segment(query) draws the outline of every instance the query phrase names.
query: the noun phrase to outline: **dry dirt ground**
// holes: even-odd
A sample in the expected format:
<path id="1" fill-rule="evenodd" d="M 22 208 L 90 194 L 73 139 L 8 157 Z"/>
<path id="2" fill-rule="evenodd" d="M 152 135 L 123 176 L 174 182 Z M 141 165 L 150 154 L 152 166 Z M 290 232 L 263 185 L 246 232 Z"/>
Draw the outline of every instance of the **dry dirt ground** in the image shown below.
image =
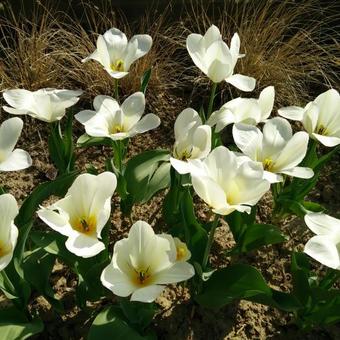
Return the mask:
<path id="1" fill-rule="evenodd" d="M 219 310 L 206 310 L 189 302 L 188 292 L 182 285 L 168 287 L 156 301 L 160 308 L 152 324 L 160 339 L 175 340 L 205 339 L 340 339 L 340 326 L 336 325 L 325 329 L 317 329 L 309 333 L 301 333 L 291 322 L 293 316 L 288 313 L 282 313 L 270 307 L 245 301 L 234 303 Z M 57 261 L 49 281 L 65 306 L 65 314 L 57 317 L 46 300 L 40 296 L 32 296 L 30 308 L 39 311 L 45 323 L 45 331 L 35 339 L 83 339 L 91 323 L 87 315 L 75 306 L 74 295 L 77 282 L 76 277 L 68 268 Z M 48 130 L 45 124 L 26 117 L 23 134 L 17 145 L 31 153 L 34 166 L 24 171 L 0 174 L 0 185 L 6 187 L 20 203 L 32 190 L 38 184 L 54 177 L 55 171 L 49 160 L 46 141 Z M 294 249 L 302 249 L 304 243 L 310 235 L 302 221 L 297 218 L 281 221 L 281 227 L 290 238 L 286 243 L 263 248 L 244 257 L 239 260 L 254 265 L 259 269 L 272 287 L 285 291 L 291 289 L 291 278 L 289 273 L 290 259 L 290 251 Z M 171 148 L 173 141 L 173 125 L 176 115 L 189 104 L 181 97 L 163 97 L 167 100 L 161 100 L 155 113 L 161 117 L 162 123 L 159 128 L 148 133 L 133 138 L 130 145 L 129 156 L 148 149 L 159 148 Z M 340 211 L 340 198 L 336 191 L 339 186 L 339 155 L 337 155 L 325 171 L 312 197 L 327 208 L 331 215 L 339 217 Z M 134 207 L 133 220 L 143 219 L 149 222 L 157 230 L 163 229 L 161 213 L 162 194 L 158 194 L 150 203 Z M 227 225 L 223 224 L 218 230 L 213 248 L 213 264 L 217 266 L 226 266 L 230 260 L 225 257 L 225 249 L 230 249 L 233 245 L 233 239 Z M 87 164 L 92 164 L 102 171 L 104 161 L 111 151 L 106 147 L 93 147 L 86 149 L 78 149 L 78 167 L 84 170 Z M 111 239 L 112 243 L 126 235 L 130 226 L 129 221 L 122 218 L 117 205 L 112 217 Z M 264 221 L 270 217 L 271 203 L 270 194 L 261 201 L 260 218 Z M 105 299 L 87 306 L 94 309 L 108 304 L 113 301 Z M 201 203 L 196 212 L 202 219 L 206 218 L 206 208 Z M 80 135 L 83 128 L 75 123 L 75 134 Z M 0 298 L 0 307 L 8 304 L 4 297 Z M 3 113 L 1 121 L 8 117 Z M 42 224 L 40 228 L 49 228 Z"/>

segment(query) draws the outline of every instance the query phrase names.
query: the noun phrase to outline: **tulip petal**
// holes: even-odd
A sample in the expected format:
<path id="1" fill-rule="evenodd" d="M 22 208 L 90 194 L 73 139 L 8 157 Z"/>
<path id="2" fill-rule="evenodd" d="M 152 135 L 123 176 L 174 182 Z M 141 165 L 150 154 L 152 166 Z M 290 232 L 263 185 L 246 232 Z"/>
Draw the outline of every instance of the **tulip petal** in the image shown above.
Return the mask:
<path id="1" fill-rule="evenodd" d="M 0 240 L 4 241 L 5 243 L 9 240 L 10 236 L 10 232 L 11 226 L 14 220 L 18 213 L 19 212 L 17 203 L 14 197 L 10 194 L 2 194 L 0 197 Z"/>
<path id="2" fill-rule="evenodd" d="M 134 59 L 133 61 L 142 57 L 149 52 L 152 46 L 152 38 L 150 35 L 144 34 L 138 34 L 140 35 L 135 35 L 131 38 L 130 43 L 133 44 L 136 40 L 137 44 L 137 48 Z"/>
<path id="3" fill-rule="evenodd" d="M 131 301 L 137 301 L 149 303 L 153 302 L 158 296 L 160 296 L 165 287 L 166 286 L 158 285 L 150 285 L 152 286 L 148 286 L 135 290 L 131 296 Z"/>
<path id="4" fill-rule="evenodd" d="M 3 96 L 6 102 L 11 106 L 16 109 L 21 110 L 29 110 L 31 106 L 32 102 L 32 92 L 22 89 L 11 89 L 13 90 L 8 90 L 3 93 Z"/>
<path id="5" fill-rule="evenodd" d="M 10 228 L 9 242 L 10 244 L 10 252 L 0 257 L 0 271 L 4 269 L 11 261 L 13 257 L 14 250 L 16 246 L 19 232 L 17 227 L 12 223 L 12 224 Z"/>
<path id="6" fill-rule="evenodd" d="M 279 115 L 287 119 L 293 120 L 296 121 L 302 121 L 304 113 L 304 109 L 300 107 L 296 106 L 288 106 L 290 107 L 285 107 L 278 110 Z"/>
<path id="7" fill-rule="evenodd" d="M 319 95 L 313 102 L 318 106 L 319 110 L 318 124 L 328 128 L 336 120 L 339 124 L 340 116 L 339 112 L 340 102 L 340 95 L 335 89 L 331 89 Z M 338 128 L 338 124 L 337 125 Z"/>
<path id="8" fill-rule="evenodd" d="M 110 69 L 111 65 L 110 64 L 110 57 L 107 45 L 103 36 L 101 35 L 99 35 L 97 39 L 97 49 L 99 57 L 101 61 L 101 63 L 106 69 Z"/>
<path id="9" fill-rule="evenodd" d="M 211 149 L 211 127 L 207 125 L 202 125 L 197 127 L 193 134 L 192 141 L 193 150 L 190 158 L 203 158 L 207 157 Z"/>
<path id="10" fill-rule="evenodd" d="M 218 40 L 222 40 L 222 37 L 219 30 L 215 25 L 211 25 L 208 29 L 203 37 L 204 43 L 204 48 L 207 49 L 208 49 L 211 44 Z"/>
<path id="11" fill-rule="evenodd" d="M 310 230 L 312 230 L 315 234 L 320 235 L 325 235 L 337 233 L 339 234 L 340 232 L 340 220 L 326 214 L 322 213 L 307 213 L 304 218 L 305 222 Z"/>
<path id="12" fill-rule="evenodd" d="M 84 234 L 78 233 L 78 235 L 77 236 L 69 237 L 66 242 L 65 244 L 67 249 L 71 252 L 76 255 L 84 258 L 88 258 L 94 256 L 98 254 L 105 249 L 105 247 L 104 243 L 100 241 L 96 238 L 88 236 Z"/>
<path id="13" fill-rule="evenodd" d="M 281 182 L 283 181 L 283 177 L 281 175 L 267 171 L 264 171 L 263 174 L 263 179 L 267 180 L 270 183 L 276 183 Z"/>
<path id="14" fill-rule="evenodd" d="M 246 155 L 250 158 L 255 161 L 261 161 L 262 143 L 263 137 L 261 131 L 257 127 L 246 124 L 238 123 L 239 124 L 234 124 L 232 132 L 233 134 L 234 141 L 238 148 Z"/>
<path id="15" fill-rule="evenodd" d="M 16 171 L 28 168 L 32 165 L 32 160 L 29 154 L 25 151 L 21 149 L 15 149 L 8 157 L 5 161 L 1 162 L 0 163 L 0 171 Z"/>
<path id="16" fill-rule="evenodd" d="M 340 262 L 339 253 L 333 239 L 329 236 L 319 235 L 311 238 L 306 244 L 304 250 L 305 253 L 317 261 L 326 266 L 335 269 L 340 269 Z"/>
<path id="17" fill-rule="evenodd" d="M 235 74 L 225 79 L 225 81 L 231 84 L 237 88 L 243 91 L 248 92 L 253 91 L 255 87 L 256 83 L 256 82 L 255 78 L 246 76 L 239 74 Z"/>
<path id="18" fill-rule="evenodd" d="M 186 41 L 186 45 L 188 52 L 194 63 L 203 73 L 207 74 L 208 69 L 207 68 L 204 61 L 205 48 L 204 47 L 204 40 L 202 36 L 198 34 L 191 34 L 187 37 Z"/>
<path id="19" fill-rule="evenodd" d="M 327 147 L 332 147 L 336 146 L 340 144 L 340 139 L 339 137 L 331 136 L 327 136 L 314 133 L 312 133 L 312 136 L 316 139 L 322 144 Z"/>
<path id="20" fill-rule="evenodd" d="M 209 118 L 206 123 L 210 126 L 212 127 L 212 126 L 216 125 L 215 130 L 216 132 L 220 132 L 223 128 L 235 122 L 235 117 L 232 111 L 228 109 L 222 108 L 220 110 L 213 112 Z"/>
<path id="21" fill-rule="evenodd" d="M 109 96 L 103 95 L 99 95 L 94 98 L 93 105 L 95 111 L 99 111 L 99 110 L 107 112 L 107 113 L 114 112 L 120 109 L 118 102 L 113 98 Z"/>
<path id="22" fill-rule="evenodd" d="M 296 166 L 295 168 L 282 170 L 281 173 L 294 177 L 302 178 L 307 179 L 311 178 L 315 175 L 314 174 L 313 170 L 307 167 L 298 167 Z"/>
<path id="23" fill-rule="evenodd" d="M 263 121 L 269 117 L 273 109 L 275 97 L 275 91 L 274 86 L 268 86 L 261 91 L 258 101 L 259 104 L 262 112 L 261 119 Z"/>
<path id="24" fill-rule="evenodd" d="M 96 115 L 96 112 L 92 110 L 84 110 L 82 111 L 81 111 L 74 116 L 76 120 L 80 122 L 82 124 L 84 124 L 91 119 Z"/>
<path id="25" fill-rule="evenodd" d="M 180 113 L 176 119 L 174 126 L 174 130 L 175 138 L 176 141 L 179 141 L 183 139 L 187 139 L 187 137 L 190 131 L 191 130 L 196 127 L 202 124 L 202 121 L 198 113 L 194 109 L 190 108 L 186 108 Z"/>
<path id="26" fill-rule="evenodd" d="M 288 141 L 286 145 L 282 150 L 275 162 L 273 171 L 278 172 L 296 167 L 303 159 L 305 157 L 307 150 L 309 137 L 307 133 L 300 131 L 293 135 L 293 137 Z"/>
<path id="27" fill-rule="evenodd" d="M 319 108 L 313 103 L 309 103 L 306 107 L 302 121 L 304 127 L 306 131 L 310 134 L 311 134 L 316 130 L 318 123 L 319 112 Z"/>
<path id="28" fill-rule="evenodd" d="M 170 158 L 170 162 L 173 168 L 180 174 L 185 174 L 190 173 L 191 169 L 191 168 L 187 161 L 178 160 L 178 159 L 171 157 Z"/>
<path id="29" fill-rule="evenodd" d="M 232 56 L 233 60 L 233 69 L 237 61 L 237 59 L 245 55 L 241 55 L 239 54 L 240 46 L 240 39 L 238 34 L 236 33 L 235 32 L 231 40 L 230 45 L 230 52 Z"/>
<path id="30" fill-rule="evenodd" d="M 155 283 L 160 284 L 176 283 L 190 279 L 191 277 L 195 275 L 195 271 L 193 266 L 190 264 L 186 262 L 177 262 L 170 268 L 168 268 L 156 274 L 155 275 Z"/>
<path id="31" fill-rule="evenodd" d="M 118 269 L 113 267 L 111 262 L 103 271 L 100 278 L 103 285 L 110 290 L 116 295 L 123 297 L 129 296 L 136 288 L 130 281 L 126 275 Z"/>
<path id="32" fill-rule="evenodd" d="M 15 117 L 16 118 L 11 118 L 4 121 L 0 126 L 0 163 L 1 161 L 1 154 L 8 155 L 13 151 L 16 144 L 20 136 L 22 129 L 23 125 L 23 121 L 19 118 Z"/>
<path id="33" fill-rule="evenodd" d="M 130 96 L 125 100 L 121 106 L 121 108 L 124 114 L 124 125 L 127 130 L 130 130 L 140 119 L 144 112 L 145 108 L 145 97 L 143 93 L 141 92 L 136 92 Z"/>
<path id="34" fill-rule="evenodd" d="M 156 128 L 160 125 L 161 122 L 159 117 L 154 114 L 147 114 L 129 131 L 129 136 L 131 137 L 137 134 L 140 134 Z"/>

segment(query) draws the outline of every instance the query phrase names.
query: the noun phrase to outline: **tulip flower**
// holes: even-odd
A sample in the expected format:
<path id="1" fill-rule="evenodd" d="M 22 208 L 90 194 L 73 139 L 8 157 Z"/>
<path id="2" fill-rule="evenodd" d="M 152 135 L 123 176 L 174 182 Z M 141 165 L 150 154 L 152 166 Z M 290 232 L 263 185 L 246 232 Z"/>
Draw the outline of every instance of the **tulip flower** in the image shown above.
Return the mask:
<path id="1" fill-rule="evenodd" d="M 314 101 L 309 103 L 303 108 L 295 106 L 287 107 L 279 109 L 278 113 L 285 118 L 298 121 L 301 121 L 306 131 L 309 133 L 310 137 L 318 141 L 325 146 L 332 147 L 340 144 L 340 113 L 339 109 L 340 105 L 340 95 L 335 89 L 331 89 L 319 95 Z"/>
<path id="2" fill-rule="evenodd" d="M 110 172 L 105 172 L 97 176 L 90 174 L 83 174 L 77 177 L 64 198 L 46 208 L 42 208 L 37 212 L 40 219 L 54 230 L 68 237 L 66 244 L 66 248 L 71 252 L 78 256 L 85 258 L 94 256 L 101 252 L 105 247 L 104 243 L 99 240 L 103 229 L 109 219 L 111 210 L 111 199 L 117 184 L 116 176 Z"/>
<path id="3" fill-rule="evenodd" d="M 258 99 L 250 98 L 236 98 L 226 103 L 217 111 L 213 112 L 207 122 L 208 125 L 212 126 L 216 125 L 215 131 L 218 132 L 228 125 L 235 123 L 243 123 L 251 125 L 257 125 L 258 123 L 266 121 L 270 115 L 273 108 L 275 96 L 275 91 L 273 86 L 269 86 L 262 90 Z"/>
<path id="4" fill-rule="evenodd" d="M 51 123 L 52 122 L 58 121 L 66 114 L 66 108 L 70 107 L 79 101 L 78 96 L 82 95 L 82 90 L 71 91 L 73 90 L 57 89 L 47 88 L 34 91 L 30 91 L 23 89 L 14 89 L 5 91 L 3 94 L 4 100 L 12 107 L 3 106 L 4 110 L 9 113 L 19 115 L 29 115 L 42 121 Z"/>
<path id="5" fill-rule="evenodd" d="M 169 158 L 171 163 L 178 173 L 183 174 L 191 172 L 187 160 L 190 159 L 201 159 L 206 157 L 209 153 L 211 149 L 211 127 L 207 125 L 202 125 L 202 121 L 195 109 L 187 108 L 180 113 L 176 120 L 174 129 L 175 133 L 175 142 L 173 152 L 173 157 Z"/>
<path id="6" fill-rule="evenodd" d="M 280 117 L 276 117 L 267 121 L 263 128 L 263 133 L 256 127 L 241 123 L 233 125 L 233 135 L 235 143 L 240 150 L 247 156 L 256 162 L 260 162 L 263 166 L 264 170 L 264 178 L 273 183 L 283 181 L 283 177 L 279 174 L 284 174 L 295 177 L 304 178 L 311 178 L 314 174 L 310 168 L 297 166 L 305 157 L 307 150 L 309 137 L 307 133 L 302 131 L 292 134 L 292 129 L 288 121 Z"/>
<path id="7" fill-rule="evenodd" d="M 18 206 L 16 201 L 14 197 L 10 194 L 4 194 L 0 196 L 0 271 L 4 269 L 8 265 L 12 259 L 14 250 L 17 242 L 18 234 L 18 230 L 14 223 L 14 219 L 18 214 Z"/>
<path id="8" fill-rule="evenodd" d="M 19 118 L 15 117 L 7 120 L 3 122 L 0 126 L 0 171 L 15 171 L 24 169 L 30 167 L 32 164 L 32 160 L 28 153 L 21 149 L 14 149 L 22 130 L 23 125 L 23 121 Z"/>
<path id="9" fill-rule="evenodd" d="M 152 38 L 148 35 L 145 34 L 133 36 L 129 42 L 128 42 L 125 34 L 116 28 L 112 28 L 101 35 L 99 35 L 97 39 L 97 49 L 89 56 L 82 60 L 83 63 L 91 59 L 95 60 L 101 64 L 112 78 L 119 79 L 127 75 L 130 68 L 131 64 L 148 53 L 152 45 Z"/>
<path id="10" fill-rule="evenodd" d="M 161 293 L 164 289 L 166 284 L 175 283 L 189 279 L 195 274 L 193 266 L 185 261 L 181 251 L 177 252 L 175 241 L 170 235 L 156 235 L 150 225 L 143 221 L 137 221 L 131 228 L 127 237 L 115 243 L 112 261 L 103 271 L 101 277 L 102 284 L 116 295 L 123 297 L 131 296 L 131 301 L 150 302 L 154 301 Z M 178 259 L 182 257 L 182 261 Z"/>
<path id="11" fill-rule="evenodd" d="M 121 106 L 112 97 L 100 95 L 95 98 L 93 104 L 95 111 L 89 110 L 82 111 L 75 115 L 76 119 L 85 126 L 86 133 L 90 136 L 95 137 L 107 137 L 113 140 L 120 140 L 134 136 L 137 134 L 143 133 L 159 126 L 161 120 L 154 114 L 147 114 L 142 118 L 145 107 L 145 98 L 143 92 L 137 92 L 128 97 Z"/>
<path id="12" fill-rule="evenodd" d="M 305 222 L 311 231 L 317 235 L 313 237 L 305 244 L 304 252 L 317 261 L 326 266 L 335 269 L 340 270 L 340 220 L 322 213 L 309 213 L 305 215 Z"/>
<path id="13" fill-rule="evenodd" d="M 187 37 L 186 46 L 190 56 L 197 67 L 215 83 L 219 83 L 225 81 L 243 91 L 251 91 L 255 88 L 256 80 L 253 78 L 239 74 L 234 74 L 234 69 L 238 59 L 244 56 L 244 54 L 239 54 L 240 44 L 239 34 L 235 33 L 231 40 L 230 49 L 223 40 L 219 30 L 216 26 L 212 25 L 203 36 L 199 34 L 191 34 Z"/>
<path id="14" fill-rule="evenodd" d="M 227 215 L 236 210 L 242 212 L 250 213 L 251 207 L 256 204 L 265 193 L 269 190 L 270 186 L 269 182 L 263 178 L 263 167 L 258 163 L 254 162 L 249 158 L 245 156 L 239 156 L 232 152 L 223 146 L 219 146 L 212 151 L 205 160 L 190 160 L 192 184 L 195 191 L 201 199 L 205 201 L 216 214 L 223 215 Z"/>

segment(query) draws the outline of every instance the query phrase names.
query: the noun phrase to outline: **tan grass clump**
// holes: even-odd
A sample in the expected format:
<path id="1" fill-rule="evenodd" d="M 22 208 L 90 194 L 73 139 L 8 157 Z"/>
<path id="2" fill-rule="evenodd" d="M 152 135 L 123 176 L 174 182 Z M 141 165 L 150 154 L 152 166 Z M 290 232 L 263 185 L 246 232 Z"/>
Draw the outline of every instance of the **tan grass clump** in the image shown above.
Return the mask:
<path id="1" fill-rule="evenodd" d="M 339 33 L 334 26 L 340 19 L 340 14 L 333 5 L 322 5 L 318 0 L 308 0 L 296 2 L 287 0 L 277 1 L 242 0 L 238 1 L 229 0 L 219 7 L 217 2 L 209 1 L 199 2 L 193 1 L 187 6 L 181 22 L 174 25 L 178 39 L 172 39 L 172 43 L 176 43 L 183 48 L 179 56 L 180 60 L 186 59 L 189 66 L 193 64 L 185 48 L 185 38 L 192 32 L 203 34 L 211 24 L 215 24 L 220 30 L 228 46 L 232 36 L 237 31 L 241 40 L 241 53 L 246 53 L 246 57 L 238 61 L 235 71 L 242 74 L 252 76 L 257 79 L 256 93 L 268 85 L 274 85 L 276 89 L 276 106 L 305 104 L 310 98 L 319 93 L 326 87 L 335 87 L 339 85 L 339 77 L 337 73 L 340 57 L 339 42 Z M 186 70 L 185 79 L 187 84 L 194 83 L 199 95 L 209 86 L 206 78 L 194 65 Z M 231 96 L 254 96 L 254 93 L 246 94 L 236 90 L 227 84 L 221 85 L 221 103 L 229 100 Z"/>

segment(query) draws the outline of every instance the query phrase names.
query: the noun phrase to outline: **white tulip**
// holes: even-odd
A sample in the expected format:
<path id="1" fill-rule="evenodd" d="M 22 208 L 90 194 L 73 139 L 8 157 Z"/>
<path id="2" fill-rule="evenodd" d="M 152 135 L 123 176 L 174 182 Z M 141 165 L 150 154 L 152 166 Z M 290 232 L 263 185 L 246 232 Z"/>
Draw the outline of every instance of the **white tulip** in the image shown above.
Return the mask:
<path id="1" fill-rule="evenodd" d="M 284 174 L 295 177 L 304 178 L 311 178 L 314 174 L 310 168 L 296 166 L 301 162 L 305 156 L 307 151 L 309 137 L 306 132 L 298 132 L 293 135 L 291 126 L 288 121 L 280 117 L 276 117 L 267 121 L 263 128 L 263 133 L 256 127 L 241 123 L 233 125 L 233 136 L 236 145 L 243 153 L 254 161 L 259 162 L 263 165 L 264 171 L 264 178 L 273 183 L 283 181 L 283 177 L 278 174 Z"/>
<path id="2" fill-rule="evenodd" d="M 137 92 L 128 97 L 121 106 L 112 97 L 100 95 L 95 98 L 93 104 L 95 111 L 91 110 L 84 110 L 75 115 L 76 119 L 85 126 L 86 133 L 90 136 L 95 137 L 107 137 L 113 140 L 120 140 L 131 137 L 158 127 L 160 124 L 160 118 L 154 114 L 148 114 L 142 117 L 145 107 L 145 98 L 143 92 Z"/>
<path id="3" fill-rule="evenodd" d="M 269 86 L 262 90 L 258 99 L 250 98 L 236 98 L 226 103 L 217 111 L 214 111 L 206 123 L 211 126 L 217 125 L 215 131 L 218 132 L 228 125 L 235 123 L 243 123 L 251 125 L 257 125 L 258 123 L 266 121 L 270 115 L 273 108 L 275 96 L 275 90 L 273 86 Z"/>
<path id="4" fill-rule="evenodd" d="M 66 114 L 66 108 L 70 107 L 79 101 L 79 97 L 82 93 L 81 89 L 75 91 L 71 90 L 46 88 L 35 91 L 30 91 L 23 89 L 14 89 L 5 91 L 3 94 L 4 100 L 12 107 L 3 106 L 4 110 L 9 113 L 19 115 L 29 115 L 35 118 L 49 123 L 60 120 Z"/>
<path id="5" fill-rule="evenodd" d="M 88 57 L 82 60 L 83 63 L 91 59 L 95 60 L 100 63 L 109 74 L 115 79 L 119 79 L 127 75 L 132 63 L 143 56 L 148 53 L 152 45 L 152 38 L 148 35 L 145 34 L 133 36 L 129 42 L 128 42 L 125 34 L 116 28 L 112 28 L 101 35 L 99 35 L 97 39 L 97 49 Z"/>
<path id="6" fill-rule="evenodd" d="M 109 219 L 111 210 L 111 199 L 117 184 L 116 176 L 110 172 L 105 172 L 97 176 L 90 174 L 83 174 L 77 177 L 64 198 L 46 208 L 42 208 L 37 212 L 40 219 L 44 221 L 47 225 L 56 231 L 68 237 L 66 244 L 68 250 L 78 256 L 86 258 L 91 257 L 96 255 L 105 249 L 104 243 L 99 240 L 103 229 Z"/>
<path id="7" fill-rule="evenodd" d="M 202 121 L 195 109 L 187 108 L 180 113 L 175 122 L 174 130 L 175 134 L 175 142 L 173 152 L 173 157 L 169 158 L 171 163 L 178 173 L 183 174 L 189 173 L 190 171 L 187 160 L 192 159 L 201 159 L 206 157 L 209 153 L 211 149 L 211 127 L 207 125 L 202 125 Z"/>
<path id="8" fill-rule="evenodd" d="M 0 196 L 0 271 L 4 269 L 8 265 L 12 259 L 14 250 L 17 242 L 18 234 L 18 230 L 14 223 L 14 219 L 18 214 L 18 206 L 16 201 L 14 197 L 10 194 L 4 194 Z"/>
<path id="9" fill-rule="evenodd" d="M 238 59 L 246 55 L 243 54 L 239 54 L 240 44 L 239 34 L 235 33 L 231 40 L 230 49 L 223 40 L 219 30 L 216 26 L 212 25 L 203 36 L 199 34 L 191 34 L 187 37 L 186 44 L 187 49 L 195 65 L 215 83 L 221 82 L 224 80 L 243 91 L 251 91 L 255 88 L 256 80 L 250 77 L 238 74 L 234 74 L 234 69 Z"/>
<path id="10" fill-rule="evenodd" d="M 24 169 L 30 167 L 32 164 L 32 160 L 28 153 L 21 149 L 14 149 L 17 142 L 21 133 L 23 125 L 23 121 L 19 118 L 15 117 L 7 120 L 3 122 L 0 126 L 0 171 L 15 171 Z"/>
<path id="11" fill-rule="evenodd" d="M 184 260 L 189 258 L 183 252 L 177 253 L 175 241 L 170 235 L 156 235 L 150 225 L 143 221 L 137 221 L 131 228 L 128 237 L 121 240 L 115 243 L 112 261 L 103 271 L 101 277 L 102 284 L 116 295 L 124 297 L 131 295 L 131 301 L 150 302 L 154 301 L 161 293 L 164 289 L 166 284 L 171 283 L 175 283 L 189 279 L 195 274 L 193 266 Z"/>
<path id="12" fill-rule="evenodd" d="M 305 245 L 304 252 L 325 266 L 335 269 L 340 270 L 340 220 L 322 213 L 309 213 L 305 215 L 305 222 L 311 231 L 317 234 L 309 240 Z"/>
<path id="13" fill-rule="evenodd" d="M 328 147 L 332 147 L 340 144 L 340 95 L 335 89 L 331 89 L 319 95 L 314 101 L 309 103 L 303 108 L 295 106 L 287 107 L 279 109 L 278 112 L 283 117 L 293 120 L 301 121 L 305 129 L 309 134 L 311 138 L 318 140 L 322 144 Z"/>
<path id="14" fill-rule="evenodd" d="M 210 207 L 216 214 L 227 215 L 236 210 L 249 213 L 251 210 L 251 206 L 255 205 L 270 187 L 270 183 L 263 178 L 263 169 L 261 165 L 252 161 L 251 159 L 245 156 L 239 156 L 232 152 L 223 146 L 219 146 L 212 151 L 204 161 L 198 160 L 190 160 L 191 168 L 192 185 L 195 191 Z"/>

